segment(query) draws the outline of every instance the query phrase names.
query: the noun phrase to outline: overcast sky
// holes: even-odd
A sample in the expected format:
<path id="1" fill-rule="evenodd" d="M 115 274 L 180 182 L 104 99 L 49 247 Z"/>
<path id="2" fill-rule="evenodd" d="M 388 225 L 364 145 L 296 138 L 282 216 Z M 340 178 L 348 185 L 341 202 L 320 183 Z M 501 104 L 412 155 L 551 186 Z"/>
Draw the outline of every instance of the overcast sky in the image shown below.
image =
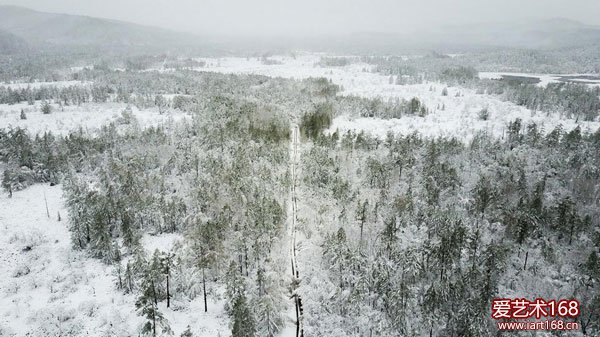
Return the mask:
<path id="1" fill-rule="evenodd" d="M 307 35 L 336 34 L 346 32 L 396 32 L 465 23 L 480 23 L 486 21 L 501 22 L 562 17 L 576 20 L 590 24 L 600 25 L 600 0 L 320 0 L 108 0 L 0 0 L 0 4 L 13 4 L 44 11 L 86 15 L 116 19 L 195 33 L 230 35 Z"/>

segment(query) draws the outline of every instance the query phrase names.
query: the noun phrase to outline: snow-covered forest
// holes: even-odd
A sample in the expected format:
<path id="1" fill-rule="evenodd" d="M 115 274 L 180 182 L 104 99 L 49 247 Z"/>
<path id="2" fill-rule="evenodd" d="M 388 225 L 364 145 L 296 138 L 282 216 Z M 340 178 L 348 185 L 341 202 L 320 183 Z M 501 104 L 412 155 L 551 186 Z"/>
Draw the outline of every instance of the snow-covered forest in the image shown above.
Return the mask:
<path id="1" fill-rule="evenodd" d="M 93 48 L 45 46 L 42 52 L 16 44 L 16 36 L 3 45 L 15 47 L 0 55 L 0 336 L 180 336 L 185 337 L 366 336 L 600 336 L 600 73 L 597 48 L 524 50 L 516 47 L 467 50 L 463 53 L 416 51 L 399 54 L 328 52 L 291 50 L 272 52 L 199 50 L 187 47 L 166 52 L 156 48 L 118 49 L 99 57 Z M 499 331 L 491 313 L 494 298 L 577 299 L 581 314 L 567 320 L 579 324 L 574 331 Z"/>

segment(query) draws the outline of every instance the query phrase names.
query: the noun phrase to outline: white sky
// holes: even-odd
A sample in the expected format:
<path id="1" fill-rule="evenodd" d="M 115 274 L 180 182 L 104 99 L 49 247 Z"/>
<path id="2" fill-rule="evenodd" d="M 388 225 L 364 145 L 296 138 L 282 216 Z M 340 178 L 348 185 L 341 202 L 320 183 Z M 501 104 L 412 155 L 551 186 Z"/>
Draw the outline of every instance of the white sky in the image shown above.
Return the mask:
<path id="1" fill-rule="evenodd" d="M 600 25 L 600 0 L 394 0 L 194 0 L 0 0 L 0 4 L 13 4 L 43 11 L 85 15 L 108 18 L 203 34 L 238 35 L 308 35 L 335 34 L 347 32 L 396 32 L 463 23 L 501 22 L 562 17 L 577 20 L 585 23 Z"/>

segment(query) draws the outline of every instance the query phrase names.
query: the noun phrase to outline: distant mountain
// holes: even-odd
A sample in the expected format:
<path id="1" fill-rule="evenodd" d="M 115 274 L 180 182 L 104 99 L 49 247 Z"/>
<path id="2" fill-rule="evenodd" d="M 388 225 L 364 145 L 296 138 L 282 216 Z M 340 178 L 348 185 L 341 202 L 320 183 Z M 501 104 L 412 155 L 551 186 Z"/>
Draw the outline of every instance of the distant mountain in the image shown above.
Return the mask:
<path id="1" fill-rule="evenodd" d="M 86 16 L 59 14 L 40 12 L 16 6 L 0 6 L 0 29 L 23 39 L 32 44 L 72 45 L 77 46 L 171 46 L 191 43 L 195 39 L 191 34 L 179 33 L 163 29 L 113 20 L 96 18 Z"/>
<path id="2" fill-rule="evenodd" d="M 600 27 L 583 24 L 579 22 L 561 18 L 515 22 L 461 25 L 410 32 L 388 33 L 371 32 L 351 33 L 335 36 L 292 38 L 282 36 L 278 38 L 268 37 L 243 38 L 239 37 L 196 36 L 192 34 L 181 33 L 159 28 L 113 20 L 74 15 L 47 13 L 14 6 L 0 6 L 0 54 L 5 50 L 19 50 L 27 45 L 37 48 L 47 46 L 62 48 L 69 46 L 96 47 L 95 51 L 118 47 L 127 48 L 152 48 L 156 50 L 177 49 L 187 47 L 207 53 L 240 53 L 274 51 L 304 50 L 327 51 L 335 53 L 396 54 L 418 50 L 422 51 L 439 50 L 448 53 L 491 48 L 514 48 L 549 49 L 592 46 L 600 46 Z"/>
<path id="3" fill-rule="evenodd" d="M 0 54 L 13 54 L 18 52 L 25 51 L 29 49 L 28 43 L 24 40 L 11 33 L 4 31 L 0 30 Z"/>
<path id="4" fill-rule="evenodd" d="M 445 41 L 454 43 L 488 47 L 492 46 L 499 47 L 542 48 L 554 48 L 577 47 L 600 43 L 600 27 L 588 25 L 572 20 L 561 18 L 552 19 L 489 24 L 468 25 L 448 27 L 426 34 L 426 40 L 441 43 Z"/>
<path id="5" fill-rule="evenodd" d="M 587 25 L 576 21 L 560 18 L 542 20 L 534 20 L 525 22 L 493 23 L 449 26 L 425 30 L 395 33 L 385 32 L 357 32 L 334 37 L 324 37 L 300 40 L 289 40 L 288 43 L 294 43 L 298 46 L 309 46 L 309 49 L 320 49 L 320 51 L 328 51 L 352 53 L 395 54 L 406 52 L 440 50 L 448 53 L 490 49 L 507 48 L 552 49 L 581 47 L 600 46 L 600 26 Z"/>
<path id="6" fill-rule="evenodd" d="M 525 22 L 493 23 L 449 26 L 416 31 L 392 32 L 363 32 L 349 33 L 331 36 L 283 38 L 285 37 L 242 39 L 222 39 L 218 42 L 224 45 L 237 46 L 246 51 L 268 50 L 275 51 L 298 50 L 309 50 L 345 54 L 375 54 L 382 55 L 410 53 L 429 53 L 434 50 L 446 53 L 460 53 L 472 51 L 495 50 L 504 48 L 547 49 L 554 49 L 588 47 L 600 48 L 600 27 L 588 25 L 568 19 L 557 18 L 545 20 L 534 20 Z M 444 55 L 428 55 L 432 57 L 439 57 Z"/>

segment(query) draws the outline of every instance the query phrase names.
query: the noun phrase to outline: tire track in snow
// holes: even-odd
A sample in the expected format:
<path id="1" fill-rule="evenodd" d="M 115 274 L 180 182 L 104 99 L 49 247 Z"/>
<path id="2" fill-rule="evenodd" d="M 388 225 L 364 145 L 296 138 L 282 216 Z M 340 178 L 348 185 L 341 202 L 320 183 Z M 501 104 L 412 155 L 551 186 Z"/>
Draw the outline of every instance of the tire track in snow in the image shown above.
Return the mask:
<path id="1" fill-rule="evenodd" d="M 292 141 L 290 150 L 291 154 L 290 163 L 291 181 L 292 185 L 291 192 L 291 197 L 292 201 L 291 224 L 289 232 L 290 238 L 290 252 L 292 279 L 292 297 L 294 300 L 296 319 L 296 337 L 303 337 L 303 324 L 302 320 L 303 314 L 302 300 L 300 295 L 296 291 L 300 281 L 300 274 L 298 269 L 296 251 L 296 235 L 297 213 L 297 202 L 296 187 L 297 183 L 296 174 L 296 168 L 298 160 L 298 153 L 297 149 L 299 141 L 298 132 L 299 134 L 298 125 L 293 124 L 291 128 L 292 134 Z"/>

